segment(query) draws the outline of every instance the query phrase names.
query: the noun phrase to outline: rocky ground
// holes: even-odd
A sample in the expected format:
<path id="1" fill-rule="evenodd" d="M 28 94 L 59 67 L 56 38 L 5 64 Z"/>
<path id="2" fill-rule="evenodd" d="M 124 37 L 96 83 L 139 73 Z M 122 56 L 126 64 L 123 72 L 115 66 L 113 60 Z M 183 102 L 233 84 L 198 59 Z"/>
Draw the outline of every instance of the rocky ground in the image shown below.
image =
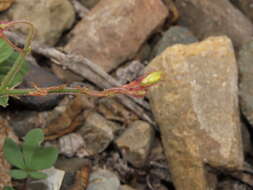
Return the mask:
<path id="1" fill-rule="evenodd" d="M 0 20 L 27 20 L 34 24 L 37 29 L 32 55 L 27 58 L 30 65 L 30 70 L 24 81 L 18 88 L 31 87 L 34 83 L 40 87 L 64 84 L 87 86 L 92 89 L 102 89 L 124 84 L 150 71 L 164 71 L 164 78 L 158 85 L 151 87 L 146 98 L 139 99 L 122 96 L 106 98 L 98 98 L 85 96 L 55 95 L 44 97 L 23 97 L 19 99 L 12 99 L 9 108 L 1 109 L 0 122 L 0 150 L 2 149 L 4 138 L 9 137 L 19 140 L 32 128 L 43 128 L 47 139 L 45 144 L 57 147 L 60 151 L 60 155 L 54 168 L 47 170 L 49 177 L 45 180 L 35 181 L 31 180 L 25 181 L 11 180 L 8 174 L 10 167 L 0 151 L 0 188 L 11 183 L 18 190 L 153 190 L 253 190 L 253 149 L 251 137 L 253 133 L 253 0 L 108 0 L 10 0 L 5 2 L 0 2 Z M 6 34 L 17 44 L 22 44 L 21 35 L 27 30 L 21 26 L 17 26 L 14 30 Z"/>

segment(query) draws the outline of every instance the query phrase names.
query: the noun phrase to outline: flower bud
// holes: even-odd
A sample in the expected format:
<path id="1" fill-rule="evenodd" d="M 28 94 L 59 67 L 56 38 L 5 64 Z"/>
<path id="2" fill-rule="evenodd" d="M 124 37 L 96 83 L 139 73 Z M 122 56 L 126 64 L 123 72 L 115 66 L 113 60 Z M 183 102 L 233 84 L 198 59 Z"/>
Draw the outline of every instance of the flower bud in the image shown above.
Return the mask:
<path id="1" fill-rule="evenodd" d="M 161 80 L 163 72 L 159 71 L 155 72 L 153 72 L 149 74 L 144 78 L 143 79 L 140 84 L 142 86 L 150 86 L 155 84 Z"/>

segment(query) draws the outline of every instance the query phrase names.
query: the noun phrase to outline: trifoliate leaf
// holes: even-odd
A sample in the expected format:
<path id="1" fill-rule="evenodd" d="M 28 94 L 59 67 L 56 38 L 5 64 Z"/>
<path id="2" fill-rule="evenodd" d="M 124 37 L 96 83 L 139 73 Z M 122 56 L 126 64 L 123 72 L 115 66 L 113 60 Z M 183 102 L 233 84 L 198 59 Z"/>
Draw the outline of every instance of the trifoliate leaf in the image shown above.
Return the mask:
<path id="1" fill-rule="evenodd" d="M 47 174 L 40 172 L 29 172 L 29 176 L 34 179 L 44 179 L 48 177 Z"/>

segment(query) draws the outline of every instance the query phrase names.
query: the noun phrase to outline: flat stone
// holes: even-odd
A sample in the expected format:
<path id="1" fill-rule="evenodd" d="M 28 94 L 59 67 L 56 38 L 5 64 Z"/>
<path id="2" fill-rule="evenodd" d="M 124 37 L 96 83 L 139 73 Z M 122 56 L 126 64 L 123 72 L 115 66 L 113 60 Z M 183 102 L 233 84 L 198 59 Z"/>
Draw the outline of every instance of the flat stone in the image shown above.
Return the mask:
<path id="1" fill-rule="evenodd" d="M 127 0 L 123 1 L 115 0 L 103 0 L 98 3 L 95 8 L 90 11 L 76 26 L 73 31 L 74 36 L 66 46 L 66 50 L 79 54 L 89 59 L 94 63 L 100 65 L 104 70 L 108 72 L 115 68 L 124 61 L 133 57 L 137 52 L 143 43 L 156 28 L 163 23 L 168 14 L 167 8 L 162 2 L 161 0 Z M 151 15 L 153 16 L 149 19 L 147 19 Z"/>
<path id="2" fill-rule="evenodd" d="M 154 137 L 154 131 L 152 127 L 146 122 L 138 120 L 132 123 L 115 142 L 117 146 L 120 150 L 124 158 L 134 166 L 136 167 L 140 167 L 144 166 L 146 159 L 149 154 Z"/>
<path id="3" fill-rule="evenodd" d="M 198 40 L 187 28 L 180 26 L 172 26 L 164 33 L 162 37 L 157 43 L 154 47 L 154 48 L 152 52 L 152 57 L 158 56 L 161 53 L 167 48 L 170 46 L 177 44 L 189 44 L 195 42 L 199 41 Z"/>
<path id="4" fill-rule="evenodd" d="M 39 87 L 44 87 L 55 86 L 63 84 L 61 80 L 57 77 L 45 69 L 37 65 L 29 64 L 29 70 L 25 77 L 23 81 L 18 87 L 19 88 L 34 88 L 34 84 Z M 40 97 L 32 96 L 28 96 L 20 97 L 17 101 L 24 106 L 31 109 L 42 110 L 50 109 L 57 105 L 63 96 L 64 95 L 49 95 L 45 96 L 38 96 Z"/>
<path id="5" fill-rule="evenodd" d="M 36 38 L 39 42 L 48 44 L 49 45 L 53 45 L 57 42 L 61 35 L 65 30 L 70 28 L 74 21 L 75 17 L 75 12 L 73 7 L 68 0 L 46 0 L 48 1 L 40 0 L 33 1 L 29 0 L 15 0 L 13 6 L 9 9 L 8 13 L 8 17 L 12 20 L 25 20 L 30 22 L 35 25 L 36 31 Z M 26 31 L 27 26 L 24 27 L 19 25 L 18 27 L 22 32 Z"/>
<path id="6" fill-rule="evenodd" d="M 100 169 L 97 170 L 91 173 L 89 180 L 89 186 L 88 184 L 87 190 L 119 190 L 120 186 L 120 182 L 118 178 L 115 174 L 108 170 Z"/>
<path id="7" fill-rule="evenodd" d="M 243 152 L 238 109 L 237 68 L 232 43 L 226 36 L 221 37 L 211 37 L 199 43 L 195 43 L 188 45 L 175 45 L 167 49 L 159 56 L 154 59 L 147 68 L 147 72 L 158 70 L 164 71 L 164 79 L 160 84 L 150 88 L 149 95 L 152 111 L 160 128 L 163 144 L 171 173 L 173 182 L 178 190 L 185 189 L 192 190 L 207 189 L 207 182 L 203 163 L 207 163 L 214 167 L 232 169 L 241 169 L 243 164 Z"/>
<path id="8" fill-rule="evenodd" d="M 80 0 L 80 1 L 85 7 L 90 9 L 94 7 L 100 0 Z"/>
<path id="9" fill-rule="evenodd" d="M 32 180 L 28 182 L 27 186 L 27 190 L 35 190 L 33 189 L 40 190 L 60 190 L 61 185 L 64 177 L 65 172 L 63 170 L 59 170 L 54 168 L 51 168 L 49 169 L 41 171 L 45 173 L 49 176 L 45 179 L 41 180 Z"/>
<path id="10" fill-rule="evenodd" d="M 235 7 L 227 0 L 221 0 L 217 1 L 209 0 L 176 0 L 175 3 L 178 10 L 180 14 L 179 24 L 184 26 L 190 29 L 198 39 L 203 39 L 210 36 L 227 35 L 232 41 L 235 46 L 238 47 L 250 40 L 253 35 L 253 26 L 249 19 L 240 11 Z"/>

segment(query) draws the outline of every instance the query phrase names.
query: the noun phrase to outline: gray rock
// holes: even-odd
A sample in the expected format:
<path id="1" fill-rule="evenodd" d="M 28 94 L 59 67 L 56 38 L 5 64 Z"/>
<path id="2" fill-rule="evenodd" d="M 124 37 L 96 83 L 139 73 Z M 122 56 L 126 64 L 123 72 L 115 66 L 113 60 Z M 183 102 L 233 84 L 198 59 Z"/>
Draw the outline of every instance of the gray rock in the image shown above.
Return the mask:
<path id="1" fill-rule="evenodd" d="M 162 37 L 155 46 L 152 52 L 152 57 L 154 57 L 158 55 L 170 46 L 177 44 L 189 44 L 198 41 L 196 37 L 186 28 L 181 26 L 173 26 L 169 28 L 169 30 L 164 33 Z"/>
<path id="2" fill-rule="evenodd" d="M 19 88 L 34 88 L 34 84 L 35 84 L 39 87 L 44 87 L 55 86 L 63 84 L 61 80 L 51 73 L 43 68 L 39 66 L 30 64 L 29 67 L 29 71 L 26 75 L 23 81 L 18 87 Z M 64 95 L 48 95 L 46 96 L 41 97 L 31 96 L 26 96 L 19 98 L 21 99 L 16 100 L 22 104 L 22 105 L 32 109 L 41 110 L 49 109 L 57 105 L 63 96 Z"/>
<path id="3" fill-rule="evenodd" d="M 73 23 L 75 18 L 75 14 L 74 9 L 70 2 L 67 0 L 47 0 L 49 1 L 39 0 L 34 1 L 28 0 L 16 0 L 13 6 L 9 10 L 7 14 L 11 20 L 25 20 L 33 23 L 36 29 L 36 39 L 40 42 L 45 43 L 49 45 L 53 45 L 57 42 L 63 31 L 70 28 Z M 19 30 L 25 31 L 27 27 L 18 26 Z"/>
<path id="4" fill-rule="evenodd" d="M 64 177 L 65 172 L 64 171 L 53 168 L 52 168 L 42 171 L 48 175 L 49 176 L 45 179 L 41 180 L 30 180 L 27 185 L 27 190 L 35 190 L 33 189 L 40 190 L 60 190 L 61 185 Z"/>
<path id="5" fill-rule="evenodd" d="M 147 122 L 141 121 L 139 120 L 132 123 L 124 132 L 115 142 L 117 146 L 120 150 L 124 158 L 134 166 L 136 167 L 140 167 L 144 166 L 146 160 L 151 148 L 152 142 L 153 144 L 154 135 L 154 131 L 152 127 Z"/>
<path id="6" fill-rule="evenodd" d="M 168 162 L 173 182 L 177 189 L 198 190 L 204 190 L 209 188 L 205 176 L 204 162 L 214 167 L 218 167 L 230 169 L 241 169 L 243 165 L 243 153 L 238 108 L 237 69 L 232 42 L 226 37 L 213 37 L 201 42 L 188 45 L 175 45 L 169 48 L 151 62 L 146 71 L 160 70 L 165 72 L 162 84 L 150 88 L 149 95 L 152 111 L 160 128 L 163 144 Z"/>
<path id="7" fill-rule="evenodd" d="M 85 124 L 80 128 L 79 133 L 83 138 L 84 142 L 84 146 L 82 150 L 81 148 L 79 153 L 77 153 L 81 158 L 83 153 L 83 156 L 88 156 L 96 154 L 101 152 L 105 150 L 112 141 L 114 138 L 114 133 L 115 133 L 120 129 L 119 125 L 113 122 L 106 120 L 104 117 L 97 113 L 93 112 L 88 115 Z"/>
<path id="8" fill-rule="evenodd" d="M 72 159 L 60 157 L 56 162 L 55 165 L 56 168 L 63 170 L 66 172 L 73 172 L 73 173 L 79 170 L 86 165 L 89 165 L 90 163 L 90 161 L 86 159 L 82 158 L 70 158 Z"/>
<path id="9" fill-rule="evenodd" d="M 120 182 L 118 178 L 115 174 L 108 170 L 100 169 L 97 170 L 91 173 L 89 180 L 89 186 L 88 184 L 87 190 L 119 190 L 120 184 Z"/>
<path id="10" fill-rule="evenodd" d="M 144 65 L 140 62 L 135 60 L 131 62 L 130 62 L 125 66 L 118 69 L 117 68 L 116 74 L 117 78 L 118 78 L 120 83 L 123 84 L 124 84 L 131 81 L 135 79 L 140 75 L 141 71 L 143 71 L 144 67 Z"/>
<path id="11" fill-rule="evenodd" d="M 221 0 L 217 1 L 211 0 L 175 0 L 176 7 L 177 7 L 180 14 L 179 24 L 184 26 L 188 28 L 195 34 L 198 39 L 203 39 L 210 36 L 227 35 L 232 41 L 234 46 L 239 47 L 251 39 L 253 35 L 253 26 L 249 19 L 241 12 L 236 8 L 227 0 Z"/>
<path id="12" fill-rule="evenodd" d="M 253 64 L 252 66 L 253 58 L 253 41 L 249 41 L 251 42 L 245 44 L 241 49 L 239 53 L 238 63 L 239 67 L 240 74 L 239 87 L 240 104 L 242 112 L 245 116 L 251 125 L 253 126 Z"/>

